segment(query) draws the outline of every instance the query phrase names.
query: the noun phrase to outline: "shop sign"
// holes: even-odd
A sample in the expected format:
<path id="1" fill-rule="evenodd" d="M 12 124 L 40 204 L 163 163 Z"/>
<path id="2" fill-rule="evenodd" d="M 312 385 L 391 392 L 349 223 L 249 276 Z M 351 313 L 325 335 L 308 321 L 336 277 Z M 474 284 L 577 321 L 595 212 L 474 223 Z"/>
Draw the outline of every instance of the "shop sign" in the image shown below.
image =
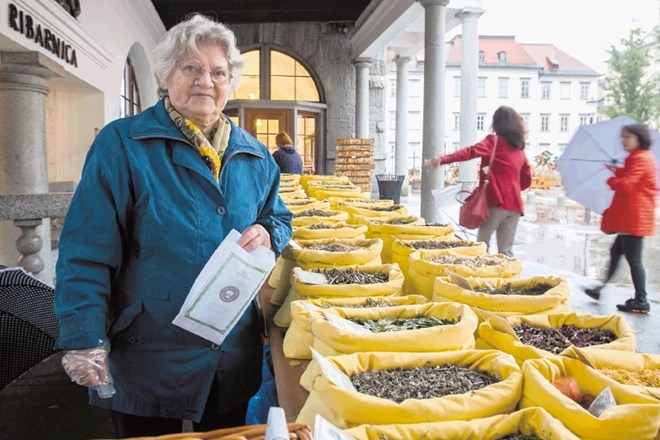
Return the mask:
<path id="1" fill-rule="evenodd" d="M 32 40 L 46 50 L 52 53 L 65 62 L 73 66 L 78 67 L 76 50 L 71 45 L 61 38 L 48 28 L 36 22 L 32 16 L 17 8 L 13 3 L 9 3 L 9 26 L 29 39 Z"/>

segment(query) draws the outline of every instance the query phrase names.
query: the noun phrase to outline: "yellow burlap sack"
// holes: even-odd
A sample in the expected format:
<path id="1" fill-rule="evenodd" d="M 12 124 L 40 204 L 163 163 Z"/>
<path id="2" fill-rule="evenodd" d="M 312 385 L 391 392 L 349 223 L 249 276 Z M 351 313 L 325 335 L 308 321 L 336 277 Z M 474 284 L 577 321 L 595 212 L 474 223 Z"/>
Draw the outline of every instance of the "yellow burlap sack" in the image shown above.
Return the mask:
<path id="1" fill-rule="evenodd" d="M 392 257 L 392 262 L 399 264 L 405 276 L 407 273 L 409 265 L 408 261 L 410 254 L 420 249 L 424 249 L 428 251 L 443 251 L 440 249 L 431 249 L 420 247 L 422 242 L 439 242 L 448 243 L 446 251 L 450 250 L 455 253 L 463 255 L 469 255 L 474 256 L 486 254 L 487 250 L 486 244 L 482 242 L 476 242 L 464 240 L 457 240 L 453 233 L 437 238 L 418 239 L 412 240 L 395 239 L 392 245 L 391 251 Z"/>
<path id="2" fill-rule="evenodd" d="M 420 240 L 435 239 L 454 236 L 454 227 L 450 225 L 426 225 L 423 218 L 414 216 L 396 217 L 385 220 L 356 215 L 350 220 L 368 226 L 368 230 L 366 234 L 367 238 L 380 238 L 384 243 L 382 257 L 384 262 L 392 263 L 392 245 L 396 239 L 405 240 Z M 409 221 L 409 223 L 403 224 L 396 224 L 399 220 Z"/>
<path id="3" fill-rule="evenodd" d="M 312 347 L 321 354 L 325 356 L 363 352 L 403 351 L 410 352 L 433 352 L 474 348 L 474 336 L 477 326 L 477 318 L 470 308 L 464 305 L 447 303 L 429 303 L 420 305 L 410 305 L 395 307 L 360 309 L 346 308 L 329 310 L 324 313 L 335 315 L 345 319 L 379 320 L 384 319 L 405 319 L 424 317 L 455 321 L 455 324 L 440 325 L 421 329 L 363 334 L 345 330 L 337 327 L 324 318 L 311 321 L 311 332 L 314 338 Z"/>
<path id="4" fill-rule="evenodd" d="M 327 284 L 323 285 L 309 284 L 301 281 L 294 273 L 291 277 L 291 286 L 289 293 L 281 307 L 274 316 L 273 321 L 278 327 L 288 327 L 291 323 L 292 318 L 291 311 L 291 302 L 299 300 L 322 298 L 345 297 L 394 296 L 402 295 L 403 290 L 403 276 L 397 265 L 370 264 L 365 265 L 337 266 L 336 269 L 341 270 L 353 269 L 370 273 L 388 273 L 388 281 L 382 283 L 366 284 L 343 284 L 337 285 Z"/>
<path id="5" fill-rule="evenodd" d="M 331 307 L 347 307 L 354 308 L 359 306 L 363 308 L 369 299 L 377 303 L 382 302 L 393 303 L 397 305 L 402 305 L 425 304 L 429 302 L 427 298 L 417 295 L 410 295 L 406 296 L 390 296 L 334 298 L 321 298 L 304 301 L 292 301 L 291 308 L 292 321 L 284 337 L 283 346 L 284 355 L 289 358 L 311 359 L 311 353 L 310 349 L 314 339 L 310 330 L 311 322 L 317 318 L 322 318 L 321 311 Z M 315 307 L 306 307 L 305 304 L 307 304 Z"/>
<path id="6" fill-rule="evenodd" d="M 290 184 L 293 183 L 298 184 L 300 180 L 301 175 L 297 174 L 287 173 L 281 173 L 280 176 L 280 180 L 281 184 L 284 183 Z"/>
<path id="7" fill-rule="evenodd" d="M 315 190 L 309 195 L 321 200 L 332 198 L 347 198 L 351 199 L 358 198 L 369 198 L 371 194 L 367 193 L 362 193 L 361 187 L 356 187 L 352 189 L 327 188 L 313 189 Z"/>
<path id="8" fill-rule="evenodd" d="M 660 373 L 660 354 L 630 353 L 632 352 L 608 349 L 592 350 L 571 346 L 562 354 L 567 357 L 580 360 L 598 370 L 604 369 L 623 370 L 632 373 L 638 372 L 642 370 L 651 370 Z M 647 386 L 628 384 L 620 382 L 624 387 L 630 387 L 636 391 L 640 391 L 653 397 L 660 399 L 660 385 L 656 386 Z M 610 376 L 602 371 L 598 372 L 610 377 Z M 618 381 L 616 377 L 611 378 Z"/>
<path id="9" fill-rule="evenodd" d="M 302 211 L 293 212 L 293 218 L 292 223 L 293 227 L 308 226 L 314 224 L 327 223 L 346 222 L 350 216 L 345 211 L 319 210 L 304 210 Z M 322 211 L 323 214 L 318 213 L 314 215 L 313 211 Z"/>
<path id="10" fill-rule="evenodd" d="M 316 225 L 300 226 L 293 229 L 293 234 L 292 238 L 296 240 L 316 240 L 333 238 L 342 239 L 365 239 L 365 234 L 368 228 L 364 225 L 354 225 L 343 222 L 323 223 L 319 225 L 325 225 L 329 227 L 322 229 L 310 227 Z"/>
<path id="11" fill-rule="evenodd" d="M 522 385 L 521 370 L 511 356 L 497 351 L 471 350 L 460 350 L 434 353 L 410 353 L 400 352 L 358 353 L 324 358 L 349 377 L 366 371 L 385 370 L 399 368 L 409 369 L 451 364 L 474 370 L 484 371 L 501 381 L 469 393 L 426 399 L 407 399 L 400 403 L 340 388 L 328 380 L 321 372 L 316 362 L 312 361 L 301 377 L 300 384 L 311 392 L 296 421 L 313 425 L 315 414 L 319 414 L 340 428 L 348 428 L 363 424 L 400 424 L 457 420 L 466 420 L 513 412 L 520 398 Z"/>
<path id="12" fill-rule="evenodd" d="M 553 286 L 543 294 L 535 296 L 529 295 L 515 295 L 493 294 L 469 290 L 453 283 L 446 277 L 439 277 L 435 279 L 433 286 L 433 301 L 454 301 L 466 304 L 472 307 L 496 313 L 503 316 L 508 316 L 526 314 L 553 313 L 570 312 L 570 306 L 569 300 L 570 294 L 570 288 L 567 281 L 563 278 L 548 276 L 538 276 L 524 279 L 510 278 L 495 279 L 479 278 L 469 278 L 468 280 L 473 288 L 483 289 L 489 286 L 496 289 L 502 288 L 508 284 L 517 289 L 532 288 L 540 283 L 544 283 Z M 478 318 L 480 315 L 476 309 Z"/>
<path id="13" fill-rule="evenodd" d="M 322 175 L 301 175 L 299 181 L 299 182 L 307 192 L 308 186 L 312 183 L 322 182 L 329 183 L 338 183 L 350 184 L 350 179 L 346 176 Z"/>
<path id="14" fill-rule="evenodd" d="M 561 422 L 571 431 L 582 439 L 594 439 L 609 440 L 632 439 L 638 440 L 655 438 L 660 427 L 660 401 L 624 386 L 598 373 L 590 367 L 578 360 L 562 357 L 555 359 L 546 358 L 528 360 L 523 365 L 522 369 L 524 376 L 523 395 L 519 405 L 523 408 L 532 407 L 542 407 Z M 567 376 L 575 378 L 582 392 L 592 396 L 598 396 L 607 386 L 611 390 L 617 405 L 607 409 L 597 418 L 580 405 L 560 392 L 551 382 L 561 376 Z"/>
<path id="15" fill-rule="evenodd" d="M 328 200 L 330 204 L 331 209 L 335 210 L 342 209 L 340 208 L 347 205 L 349 206 L 369 208 L 378 207 L 384 207 L 391 206 L 394 204 L 393 200 L 387 199 L 382 199 L 358 198 L 354 199 L 340 198 L 336 198 L 330 197 Z"/>
<path id="16" fill-rule="evenodd" d="M 329 203 L 326 201 L 322 201 L 312 198 L 308 198 L 304 199 L 295 199 L 285 204 L 292 213 L 295 213 L 307 210 L 313 209 L 326 211 L 330 211 Z"/>
<path id="17" fill-rule="evenodd" d="M 405 217 L 408 215 L 406 206 L 399 204 L 382 207 L 374 207 L 354 206 L 347 204 L 343 205 L 339 205 L 337 209 L 345 211 L 349 214 L 349 223 L 359 224 L 355 216 L 361 216 L 371 218 L 378 220 L 390 219 L 396 217 Z"/>
<path id="18" fill-rule="evenodd" d="M 316 229 L 310 228 L 315 225 L 298 226 L 293 229 L 292 239 L 297 240 L 314 240 L 334 238 L 343 239 L 365 239 L 365 235 L 367 228 L 365 225 L 350 225 L 344 222 L 333 222 L 331 223 L 320 223 L 317 225 L 327 225 L 328 229 Z M 284 269 L 287 265 L 284 257 L 279 256 L 269 278 L 268 283 L 270 287 L 277 288 L 280 284 L 282 273 L 290 273 L 292 267 L 290 264 L 287 270 Z M 327 206 L 314 207 L 314 209 L 327 209 Z M 327 202 L 321 201 L 314 202 L 316 203 L 327 205 Z"/>
<path id="19" fill-rule="evenodd" d="M 292 192 L 296 192 L 300 191 L 304 193 L 304 189 L 303 188 L 300 184 L 291 182 L 291 183 L 286 182 L 282 182 L 279 188 L 279 192 L 280 194 L 284 194 Z"/>
<path id="20" fill-rule="evenodd" d="M 283 264 L 278 285 L 271 298 L 271 304 L 282 305 L 289 292 L 291 286 L 290 277 L 294 267 L 299 266 L 305 269 L 314 267 L 321 268 L 338 266 L 367 264 L 376 265 L 381 264 L 382 240 L 340 239 L 332 238 L 319 240 L 291 240 L 282 253 Z M 308 246 L 319 245 L 331 245 L 335 243 L 359 247 L 359 249 L 348 252 L 334 252 L 322 250 L 309 249 Z"/>
<path id="21" fill-rule="evenodd" d="M 518 316 L 510 316 L 505 319 L 513 326 L 525 323 L 536 327 L 553 328 L 558 328 L 564 325 L 574 325 L 581 328 L 589 328 L 613 331 L 617 339 L 610 343 L 590 346 L 582 349 L 588 351 L 592 351 L 602 349 L 619 350 L 623 352 L 631 352 L 635 350 L 636 341 L 634 331 L 620 315 L 612 315 L 606 316 L 576 313 L 541 314 Z M 496 317 L 490 317 L 480 324 L 478 330 L 477 348 L 488 349 L 497 349 L 512 355 L 521 366 L 524 360 L 542 358 L 558 358 L 563 355 L 566 350 L 558 355 L 552 353 L 521 342 L 518 338 L 511 334 L 502 321 Z"/>
<path id="22" fill-rule="evenodd" d="M 301 188 L 300 188 L 296 190 L 282 189 L 279 192 L 279 194 L 285 202 L 292 199 L 308 197 L 305 191 Z"/>
<path id="23" fill-rule="evenodd" d="M 420 294 L 431 298 L 436 277 L 447 276 L 447 270 L 463 277 L 474 278 L 511 278 L 519 276 L 522 270 L 522 263 L 519 259 L 506 256 L 502 254 L 478 256 L 461 256 L 469 259 L 463 264 L 441 264 L 430 260 L 441 255 L 434 251 L 420 250 L 410 253 L 408 274 L 406 281 L 406 294 Z M 476 266 L 480 258 L 499 259 L 501 263 L 493 265 Z M 452 253 L 443 253 L 447 255 Z"/>
<path id="24" fill-rule="evenodd" d="M 515 434 L 520 434 L 537 437 L 543 440 L 579 440 L 579 438 L 571 432 L 559 421 L 542 408 L 528 408 L 508 414 L 504 414 L 465 421 L 449 421 L 411 424 L 385 425 L 361 425 L 344 431 L 357 440 L 409 440 L 413 439 L 472 440 L 498 440 L 508 435 Z"/>

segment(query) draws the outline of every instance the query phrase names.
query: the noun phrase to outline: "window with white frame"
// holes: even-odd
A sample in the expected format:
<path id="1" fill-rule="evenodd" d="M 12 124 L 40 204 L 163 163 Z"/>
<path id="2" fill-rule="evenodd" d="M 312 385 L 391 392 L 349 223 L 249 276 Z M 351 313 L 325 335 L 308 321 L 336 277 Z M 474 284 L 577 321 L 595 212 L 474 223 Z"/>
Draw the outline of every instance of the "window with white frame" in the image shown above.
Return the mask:
<path id="1" fill-rule="evenodd" d="M 540 117 L 540 130 L 541 132 L 545 132 L 549 131 L 550 115 L 548 114 L 541 114 Z"/>
<path id="2" fill-rule="evenodd" d="M 567 114 L 561 114 L 560 117 L 560 131 L 565 132 L 569 131 L 569 115 Z"/>
<path id="3" fill-rule="evenodd" d="M 478 78 L 477 91 L 477 96 L 482 98 L 486 97 L 486 77 L 480 77 Z"/>
<path id="4" fill-rule="evenodd" d="M 389 97 L 396 97 L 396 81 L 395 79 L 391 79 L 389 83 L 390 89 Z"/>
<path id="5" fill-rule="evenodd" d="M 560 99 L 570 99 L 570 91 L 571 83 L 569 82 L 561 82 L 560 85 Z"/>
<path id="6" fill-rule="evenodd" d="M 506 53 L 505 51 L 502 51 L 498 52 L 498 58 L 499 62 L 503 63 L 506 62 Z"/>
<path id="7" fill-rule="evenodd" d="M 580 114 L 579 117 L 579 122 L 580 126 L 585 125 L 591 124 L 592 120 L 592 115 L 588 114 Z"/>
<path id="8" fill-rule="evenodd" d="M 520 91 L 520 98 L 524 99 L 528 99 L 530 96 L 530 78 L 521 78 L 520 83 L 521 88 Z"/>
<path id="9" fill-rule="evenodd" d="M 409 114 L 408 122 L 409 130 L 412 132 L 417 132 L 422 130 L 422 116 L 420 111 L 410 111 Z"/>
<path id="10" fill-rule="evenodd" d="M 528 113 L 521 113 L 521 118 L 522 116 L 525 126 L 525 127 L 527 130 L 530 124 L 530 114 Z"/>
<path id="11" fill-rule="evenodd" d="M 484 131 L 485 129 L 485 124 L 486 114 L 484 113 L 479 113 L 477 116 L 477 130 L 480 131 Z"/>
<path id="12" fill-rule="evenodd" d="M 459 76 L 455 76 L 454 79 L 454 96 L 456 97 L 460 97 L 461 89 L 461 77 Z"/>
<path id="13" fill-rule="evenodd" d="M 459 131 L 460 129 L 460 113 L 453 113 L 453 130 L 455 131 Z"/>
<path id="14" fill-rule="evenodd" d="M 508 92 L 509 78 L 504 77 L 500 77 L 499 79 L 498 77 L 498 98 L 508 98 Z"/>
<path id="15" fill-rule="evenodd" d="M 590 96 L 590 83 L 586 82 L 581 82 L 580 85 L 580 100 L 588 100 Z"/>
<path id="16" fill-rule="evenodd" d="M 392 132 L 393 131 L 396 129 L 396 112 L 389 112 L 389 128 Z"/>
<path id="17" fill-rule="evenodd" d="M 544 99 L 550 99 L 551 97 L 552 82 L 541 82 L 541 98 Z"/>

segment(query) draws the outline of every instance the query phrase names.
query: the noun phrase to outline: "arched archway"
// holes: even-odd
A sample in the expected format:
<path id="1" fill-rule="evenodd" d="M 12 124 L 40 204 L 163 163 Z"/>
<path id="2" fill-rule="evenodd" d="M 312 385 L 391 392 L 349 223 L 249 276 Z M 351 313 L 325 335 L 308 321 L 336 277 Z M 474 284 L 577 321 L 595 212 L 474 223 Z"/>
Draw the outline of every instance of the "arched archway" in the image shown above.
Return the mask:
<path id="1" fill-rule="evenodd" d="M 241 81 L 226 108 L 227 113 L 240 125 L 273 151 L 277 148 L 274 139 L 279 132 L 285 131 L 295 140 L 296 146 L 302 157 L 304 172 L 313 173 L 320 170 L 324 161 L 323 153 L 325 149 L 325 95 L 315 71 L 301 59 L 285 49 L 275 45 L 269 44 L 255 47 L 245 48 L 242 55 L 245 65 L 241 74 Z"/>

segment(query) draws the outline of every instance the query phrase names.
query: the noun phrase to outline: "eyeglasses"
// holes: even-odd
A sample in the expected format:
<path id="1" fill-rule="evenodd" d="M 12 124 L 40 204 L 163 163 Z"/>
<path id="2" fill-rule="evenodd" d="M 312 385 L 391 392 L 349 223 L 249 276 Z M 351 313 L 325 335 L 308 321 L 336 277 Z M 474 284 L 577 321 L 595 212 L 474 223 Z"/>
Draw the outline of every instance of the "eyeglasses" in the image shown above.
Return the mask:
<path id="1" fill-rule="evenodd" d="M 189 63 L 180 66 L 182 74 L 189 78 L 196 80 L 209 72 L 212 82 L 218 85 L 225 85 L 229 83 L 233 77 L 231 73 L 225 69 L 221 68 L 209 71 L 198 65 L 193 63 Z"/>

